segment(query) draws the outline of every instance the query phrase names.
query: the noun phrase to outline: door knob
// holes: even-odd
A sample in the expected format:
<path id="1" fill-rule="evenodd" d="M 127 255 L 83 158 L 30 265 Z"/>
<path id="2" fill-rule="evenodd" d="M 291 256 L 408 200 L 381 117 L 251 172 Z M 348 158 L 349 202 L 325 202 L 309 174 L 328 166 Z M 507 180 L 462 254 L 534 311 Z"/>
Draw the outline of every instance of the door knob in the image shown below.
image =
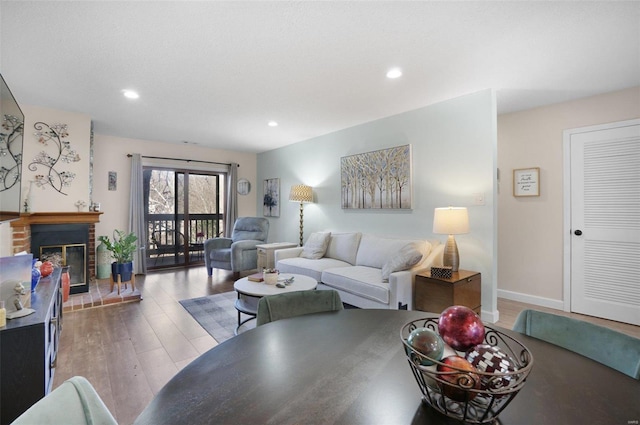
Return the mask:
<path id="1" fill-rule="evenodd" d="M 582 231 L 578 229 L 579 230 L 575 230 L 574 233 L 576 236 L 580 236 L 582 235 Z"/>

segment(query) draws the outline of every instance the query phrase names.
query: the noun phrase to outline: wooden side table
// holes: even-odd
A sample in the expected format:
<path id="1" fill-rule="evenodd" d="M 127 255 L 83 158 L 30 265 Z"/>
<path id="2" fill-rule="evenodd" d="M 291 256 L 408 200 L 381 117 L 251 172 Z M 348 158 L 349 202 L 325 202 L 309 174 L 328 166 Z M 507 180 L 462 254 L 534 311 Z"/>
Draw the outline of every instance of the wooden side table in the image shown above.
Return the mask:
<path id="1" fill-rule="evenodd" d="M 481 273 L 463 270 L 453 273 L 450 279 L 436 277 L 432 277 L 430 272 L 418 273 L 415 278 L 415 290 L 414 309 L 429 312 L 440 314 L 446 308 L 453 305 L 463 305 L 472 309 L 479 315 L 481 311 Z"/>
<path id="2" fill-rule="evenodd" d="M 297 247 L 299 245 L 296 243 L 282 242 L 277 242 L 279 243 L 261 244 L 257 245 L 257 269 L 260 271 L 265 268 L 275 268 L 275 264 L 274 255 L 275 250 L 289 248 Z"/>

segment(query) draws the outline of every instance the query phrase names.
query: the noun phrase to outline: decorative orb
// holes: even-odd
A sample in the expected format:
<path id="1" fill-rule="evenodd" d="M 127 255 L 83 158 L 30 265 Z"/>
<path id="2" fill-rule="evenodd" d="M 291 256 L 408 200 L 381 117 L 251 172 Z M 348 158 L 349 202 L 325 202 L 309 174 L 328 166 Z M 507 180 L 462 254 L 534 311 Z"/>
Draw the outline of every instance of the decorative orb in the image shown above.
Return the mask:
<path id="1" fill-rule="evenodd" d="M 42 277 L 46 277 L 50 275 L 53 271 L 53 265 L 52 263 L 48 261 L 44 261 L 40 266 L 40 270 Z"/>
<path id="2" fill-rule="evenodd" d="M 465 357 L 478 371 L 489 373 L 509 373 L 514 372 L 517 368 L 512 358 L 498 347 L 485 344 L 481 344 L 467 350 Z M 494 378 L 484 375 L 481 376 L 483 389 L 496 390 L 508 386 L 514 376 L 497 376 Z"/>
<path id="3" fill-rule="evenodd" d="M 439 378 L 446 382 L 437 381 L 443 394 L 453 400 L 462 402 L 472 400 L 477 396 L 477 392 L 471 390 L 477 390 L 481 388 L 481 381 L 476 369 L 472 364 L 462 357 L 456 355 L 447 357 L 442 360 L 442 364 L 438 364 L 437 369 Z"/>
<path id="4" fill-rule="evenodd" d="M 480 317 L 470 308 L 463 306 L 452 306 L 444 310 L 439 317 L 438 326 L 438 331 L 443 340 L 455 350 L 463 352 L 476 345 L 480 344 L 484 341 L 485 329 Z"/>
<path id="5" fill-rule="evenodd" d="M 411 332 L 406 342 L 419 353 L 432 359 L 438 361 L 442 358 L 445 344 L 441 337 L 435 332 L 426 328 L 417 328 Z M 428 359 L 420 357 L 420 363 L 424 366 L 428 366 L 434 364 L 434 362 Z"/>

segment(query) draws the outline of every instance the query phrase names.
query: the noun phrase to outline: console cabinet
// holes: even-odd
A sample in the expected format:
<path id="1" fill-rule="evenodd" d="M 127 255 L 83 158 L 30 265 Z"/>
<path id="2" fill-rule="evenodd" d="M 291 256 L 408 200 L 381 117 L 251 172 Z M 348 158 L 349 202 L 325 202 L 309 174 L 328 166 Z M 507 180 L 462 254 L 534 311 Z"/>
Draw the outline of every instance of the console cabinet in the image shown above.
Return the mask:
<path id="1" fill-rule="evenodd" d="M 40 280 L 35 292 L 31 294 L 31 308 L 36 312 L 23 318 L 8 320 L 5 327 L 0 328 L 0 425 L 9 424 L 23 412 L 51 391 L 58 350 L 58 345 L 62 322 L 62 294 L 60 290 L 60 269 L 55 269 L 51 275 Z"/>
<path id="2" fill-rule="evenodd" d="M 451 278 L 441 278 L 431 276 L 430 272 L 418 273 L 415 278 L 415 290 L 414 309 L 422 311 L 440 314 L 446 308 L 453 305 L 462 305 L 473 309 L 477 314 L 481 314 L 481 273 L 472 271 L 460 270 L 457 272 L 453 272 Z"/>

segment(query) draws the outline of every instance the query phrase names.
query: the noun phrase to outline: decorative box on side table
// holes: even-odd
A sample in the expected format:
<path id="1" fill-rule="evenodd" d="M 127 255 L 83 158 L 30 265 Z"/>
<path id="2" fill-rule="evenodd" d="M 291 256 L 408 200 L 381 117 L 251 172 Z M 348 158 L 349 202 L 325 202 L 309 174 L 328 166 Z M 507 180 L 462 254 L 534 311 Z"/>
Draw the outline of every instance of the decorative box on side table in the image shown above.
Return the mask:
<path id="1" fill-rule="evenodd" d="M 454 305 L 463 305 L 472 309 L 479 315 L 481 311 L 481 273 L 463 270 L 457 272 L 453 272 L 451 278 L 446 278 L 432 277 L 430 272 L 426 272 L 417 274 L 415 280 L 415 292 L 414 309 L 434 313 L 438 314 L 448 307 Z"/>
<path id="2" fill-rule="evenodd" d="M 278 243 L 262 244 L 256 245 L 257 249 L 257 269 L 261 271 L 262 269 L 267 268 L 275 268 L 274 259 L 274 254 L 275 250 L 289 248 L 297 247 L 298 243 L 280 242 Z"/>

